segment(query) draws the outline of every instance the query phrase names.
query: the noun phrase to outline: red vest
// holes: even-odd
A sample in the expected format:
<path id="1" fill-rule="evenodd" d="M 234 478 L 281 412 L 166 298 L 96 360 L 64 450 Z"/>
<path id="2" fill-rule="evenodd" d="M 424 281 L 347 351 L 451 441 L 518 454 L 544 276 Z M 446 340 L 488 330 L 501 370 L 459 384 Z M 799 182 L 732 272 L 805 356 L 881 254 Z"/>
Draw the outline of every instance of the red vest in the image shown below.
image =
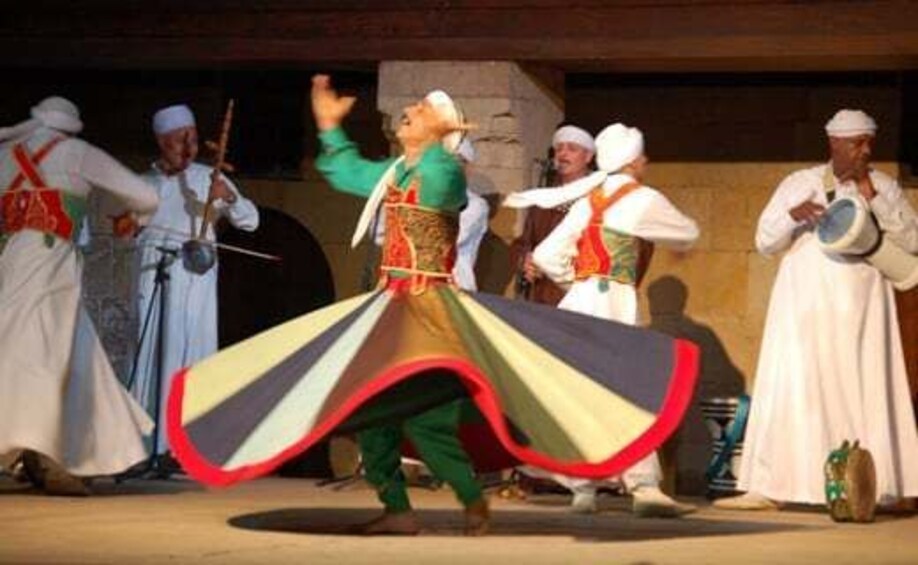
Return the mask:
<path id="1" fill-rule="evenodd" d="M 29 229 L 59 237 L 66 240 L 73 240 L 78 233 L 79 225 L 85 212 L 85 201 L 81 198 L 70 195 L 58 189 L 48 187 L 40 173 L 38 166 L 64 137 L 56 137 L 44 145 L 33 156 L 29 153 L 27 147 L 20 142 L 12 147 L 13 157 L 19 169 L 18 173 L 0 198 L 0 209 L 2 216 L 0 227 L 4 233 L 10 234 Z M 26 180 L 30 184 L 30 188 L 24 188 Z"/>

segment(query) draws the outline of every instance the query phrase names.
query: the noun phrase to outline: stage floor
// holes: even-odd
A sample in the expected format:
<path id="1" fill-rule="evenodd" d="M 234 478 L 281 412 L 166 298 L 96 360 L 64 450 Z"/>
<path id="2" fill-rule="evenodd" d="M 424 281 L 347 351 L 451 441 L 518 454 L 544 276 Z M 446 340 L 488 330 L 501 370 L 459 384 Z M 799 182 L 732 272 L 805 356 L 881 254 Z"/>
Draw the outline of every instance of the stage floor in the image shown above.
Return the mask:
<path id="1" fill-rule="evenodd" d="M 918 515 L 884 515 L 870 525 L 838 525 L 817 509 L 756 513 L 728 512 L 711 509 L 704 500 L 699 512 L 681 520 L 635 519 L 628 513 L 629 499 L 611 496 L 601 498 L 601 512 L 595 515 L 573 515 L 565 508 L 565 496 L 544 495 L 527 502 L 493 501 L 493 531 L 485 538 L 466 538 L 461 535 L 462 515 L 448 490 L 432 491 L 413 488 L 411 494 L 426 529 L 416 538 L 362 538 L 343 534 L 348 525 L 371 519 L 378 511 L 373 492 L 359 484 L 337 491 L 306 480 L 270 478 L 227 489 L 207 491 L 188 481 L 136 481 L 120 485 L 108 483 L 99 486 L 100 494 L 89 498 L 48 497 L 0 478 L 0 563 L 97 564 L 167 563 L 260 564 L 294 563 L 307 564 L 463 563 L 513 565 L 541 563 L 614 563 L 645 565 L 701 563 L 724 564 L 918 564 Z"/>

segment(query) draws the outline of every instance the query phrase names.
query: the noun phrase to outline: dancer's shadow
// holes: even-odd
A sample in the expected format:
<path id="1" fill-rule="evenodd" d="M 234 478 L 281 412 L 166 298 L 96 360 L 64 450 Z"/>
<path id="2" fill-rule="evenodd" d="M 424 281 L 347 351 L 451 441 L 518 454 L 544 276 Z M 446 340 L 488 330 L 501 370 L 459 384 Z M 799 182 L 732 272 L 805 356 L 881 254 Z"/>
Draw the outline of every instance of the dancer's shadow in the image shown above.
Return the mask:
<path id="1" fill-rule="evenodd" d="M 545 511 L 498 509 L 493 511 L 489 536 L 552 536 L 573 537 L 582 541 L 609 542 L 653 540 L 767 533 L 798 530 L 818 530 L 824 527 L 810 525 L 711 519 L 692 517 L 679 520 L 653 519 L 636 519 L 628 512 L 603 513 L 591 515 L 578 515 L 563 511 Z M 286 508 L 231 517 L 227 522 L 234 527 L 249 530 L 318 535 L 354 535 L 355 526 L 369 521 L 379 515 L 379 509 L 373 508 Z M 416 512 L 422 525 L 421 535 L 451 537 L 463 535 L 462 513 L 456 509 L 423 509 Z"/>
<path id="2" fill-rule="evenodd" d="M 702 400 L 715 397 L 734 397 L 745 392 L 745 380 L 743 374 L 732 362 L 722 342 L 711 328 L 692 320 L 685 312 L 688 295 L 687 287 L 680 279 L 667 275 L 652 282 L 647 289 L 647 294 L 651 320 L 649 328 L 671 336 L 689 340 L 698 345 L 701 351 L 701 368 L 696 391 L 679 432 L 669 444 L 666 451 L 677 453 L 678 469 L 676 476 L 676 492 L 688 494 L 701 494 L 706 490 L 705 469 L 710 456 L 711 442 L 710 434 L 705 425 L 699 404 Z"/>

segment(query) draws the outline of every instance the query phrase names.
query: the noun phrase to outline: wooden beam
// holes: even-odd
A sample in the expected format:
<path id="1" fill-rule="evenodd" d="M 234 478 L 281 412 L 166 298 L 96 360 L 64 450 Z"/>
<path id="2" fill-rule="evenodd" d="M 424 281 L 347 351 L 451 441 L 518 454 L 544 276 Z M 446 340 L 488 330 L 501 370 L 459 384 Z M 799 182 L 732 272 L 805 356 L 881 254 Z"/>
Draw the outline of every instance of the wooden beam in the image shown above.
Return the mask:
<path id="1" fill-rule="evenodd" d="M 217 0 L 210 2 L 168 0 L 154 11 L 138 11 L 127 3 L 100 0 L 67 4 L 56 11 L 7 9 L 0 27 L 0 44 L 6 66 L 158 67 L 241 66 L 253 64 L 304 65 L 338 61 L 425 60 L 511 60 L 550 64 L 567 69 L 650 71 L 891 70 L 918 69 L 918 3 L 898 1 L 856 2 L 755 2 L 750 0 L 676 3 L 659 0 L 638 0 L 622 3 L 589 2 L 470 0 L 448 2 L 317 2 Z"/>

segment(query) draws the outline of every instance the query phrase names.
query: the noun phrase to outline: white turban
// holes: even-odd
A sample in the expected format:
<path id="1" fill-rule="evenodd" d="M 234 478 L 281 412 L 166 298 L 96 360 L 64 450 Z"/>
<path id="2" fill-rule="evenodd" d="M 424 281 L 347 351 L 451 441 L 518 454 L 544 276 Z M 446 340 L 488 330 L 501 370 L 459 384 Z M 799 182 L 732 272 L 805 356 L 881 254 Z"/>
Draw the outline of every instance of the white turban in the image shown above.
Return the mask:
<path id="1" fill-rule="evenodd" d="M 838 111 L 826 125 L 825 128 L 828 136 L 841 138 L 852 137 L 863 135 L 875 135 L 878 128 L 876 123 L 872 117 L 860 110 L 843 109 Z"/>
<path id="2" fill-rule="evenodd" d="M 74 103 L 62 97 L 54 96 L 43 100 L 36 106 L 31 109 L 31 113 L 32 117 L 42 122 L 44 126 L 64 132 L 72 134 L 79 133 L 83 128 L 83 124 L 80 119 L 80 115 L 79 110 Z"/>
<path id="3" fill-rule="evenodd" d="M 179 104 L 163 108 L 156 112 L 153 117 L 152 124 L 153 130 L 156 135 L 161 135 L 185 127 L 192 127 L 196 125 L 194 114 L 188 106 L 183 104 Z"/>
<path id="4" fill-rule="evenodd" d="M 456 155 L 462 158 L 465 162 L 470 163 L 474 162 L 476 157 L 476 152 L 473 145 L 466 136 L 459 145 L 456 151 Z"/>
<path id="5" fill-rule="evenodd" d="M 644 151 L 643 134 L 636 128 L 630 128 L 618 122 L 605 128 L 596 138 L 597 153 L 596 158 L 599 170 L 587 176 L 557 188 L 537 188 L 509 195 L 503 205 L 515 208 L 523 208 L 534 206 L 550 208 L 577 200 L 605 182 L 607 178 L 642 155 Z"/>
<path id="6" fill-rule="evenodd" d="M 455 124 L 464 124 L 464 117 L 461 111 L 449 95 L 445 92 L 441 90 L 434 90 L 427 94 L 424 99 L 433 107 L 441 119 L 445 122 Z M 451 153 L 455 153 L 464 136 L 464 131 L 454 131 L 443 137 L 442 142 L 443 146 Z"/>
<path id="7" fill-rule="evenodd" d="M 642 155 L 644 151 L 644 142 L 642 132 L 636 128 L 631 128 L 620 123 L 616 123 L 605 128 L 596 138 L 597 150 L 597 166 L 599 170 L 609 173 L 616 172 Z"/>
<path id="8" fill-rule="evenodd" d="M 23 139 L 42 126 L 57 130 L 65 133 L 74 134 L 79 133 L 83 127 L 80 117 L 79 109 L 70 101 L 60 96 L 52 96 L 45 99 L 31 109 L 31 119 L 19 123 L 13 126 L 5 128 L 0 128 L 0 141 L 16 139 Z"/>
<path id="9" fill-rule="evenodd" d="M 571 125 L 566 125 L 559 128 L 554 134 L 552 140 L 552 148 L 561 143 L 572 143 L 580 146 L 588 150 L 592 153 L 596 153 L 596 146 L 593 137 L 584 129 Z"/>

